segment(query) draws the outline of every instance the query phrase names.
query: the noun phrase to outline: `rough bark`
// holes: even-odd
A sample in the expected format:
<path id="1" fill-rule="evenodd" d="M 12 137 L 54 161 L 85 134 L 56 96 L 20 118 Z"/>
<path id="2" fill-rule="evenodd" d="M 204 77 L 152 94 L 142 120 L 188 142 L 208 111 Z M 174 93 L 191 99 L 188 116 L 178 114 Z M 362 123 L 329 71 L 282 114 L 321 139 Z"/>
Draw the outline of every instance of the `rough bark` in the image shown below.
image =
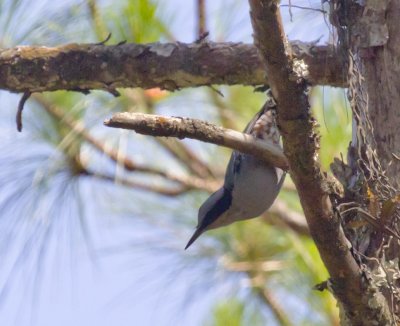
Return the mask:
<path id="1" fill-rule="evenodd" d="M 400 63 L 399 59 L 400 53 L 400 1 L 388 1 L 382 0 L 376 9 L 370 9 L 369 13 L 374 13 L 375 23 L 368 16 L 368 11 L 361 14 L 354 23 L 358 35 L 365 23 L 374 24 L 367 29 L 375 34 L 377 39 L 373 39 L 368 35 L 364 36 L 365 41 L 360 44 L 358 54 L 356 58 L 360 68 L 360 72 L 363 77 L 362 89 L 356 90 L 368 95 L 368 111 L 372 125 L 377 153 L 387 175 L 394 185 L 400 186 L 400 160 L 395 158 L 393 154 L 398 156 L 400 152 L 400 134 L 398 129 L 400 125 L 399 105 L 400 101 Z M 373 46 L 379 40 L 381 45 Z M 367 1 L 366 9 L 368 5 L 371 1 Z M 374 31 L 379 28 L 383 30 Z"/>
<path id="2" fill-rule="evenodd" d="M 314 121 L 310 113 L 307 92 L 307 87 L 304 77 L 307 71 L 307 65 L 295 58 L 285 36 L 278 7 L 278 2 L 271 0 L 249 0 L 255 41 L 266 69 L 270 86 L 278 107 L 278 122 L 280 126 L 283 140 L 285 154 L 289 160 L 290 173 L 298 191 L 310 231 L 326 267 L 331 277 L 328 286 L 337 298 L 346 322 L 355 325 L 369 325 L 372 321 L 384 325 L 391 323 L 391 317 L 387 303 L 381 294 L 375 287 L 364 280 L 361 269 L 352 253 L 350 244 L 344 233 L 337 215 L 334 211 L 330 196 L 329 184 L 320 169 L 318 158 L 319 138 L 314 129 Z"/>
<path id="3" fill-rule="evenodd" d="M 72 44 L 56 47 L 22 46 L 0 51 L 0 88 L 14 92 L 36 92 L 62 90 L 88 90 L 99 89 L 114 92 L 115 88 L 137 87 L 148 88 L 158 87 L 172 91 L 181 88 L 216 84 L 231 85 L 237 84 L 246 85 L 260 85 L 265 83 L 265 73 L 254 46 L 248 44 L 200 42 L 191 44 L 176 43 L 126 44 L 108 46 L 101 44 Z M 308 79 L 310 83 L 322 85 L 345 86 L 345 81 L 342 63 L 335 54 L 333 47 L 295 42 L 296 54 L 308 64 L 310 72 Z"/>
<path id="4" fill-rule="evenodd" d="M 259 140 L 249 135 L 236 131 L 219 127 L 207 122 L 195 119 L 176 117 L 169 117 L 138 113 L 125 113 L 116 113 L 111 119 L 104 121 L 105 126 L 120 128 L 130 129 L 142 134 L 154 136 L 186 138 L 191 138 L 227 147 L 256 156 L 265 161 L 287 171 L 288 165 L 286 158 L 283 154 L 282 150 L 272 143 L 265 140 Z"/>
<path id="5" fill-rule="evenodd" d="M 353 137 L 348 155 L 348 167 L 344 167 L 339 174 L 347 195 L 341 200 L 353 207 L 345 217 L 343 224 L 354 251 L 359 260 L 370 287 L 375 287 L 382 303 L 386 305 L 391 314 L 387 320 L 381 318 L 388 314 L 378 310 L 369 316 L 368 324 L 379 325 L 394 325 L 399 322 L 400 308 L 399 282 L 397 276 L 400 272 L 398 261 L 399 257 L 399 243 L 398 239 L 400 215 L 399 209 L 400 163 L 396 157 L 400 149 L 400 139 L 398 128 L 400 120 L 397 104 L 400 99 L 399 91 L 400 81 L 399 73 L 400 39 L 399 35 L 400 23 L 399 17 L 400 5 L 398 1 L 377 1 L 369 0 L 361 2 L 349 0 L 345 1 L 331 0 L 331 20 L 337 29 L 343 55 L 348 57 L 349 67 L 349 97 L 353 115 Z M 372 217 L 374 223 L 355 228 L 350 225 L 366 216 Z M 351 323 L 347 313 L 343 322 Z M 382 228 L 388 228 L 390 232 L 382 232 Z"/>

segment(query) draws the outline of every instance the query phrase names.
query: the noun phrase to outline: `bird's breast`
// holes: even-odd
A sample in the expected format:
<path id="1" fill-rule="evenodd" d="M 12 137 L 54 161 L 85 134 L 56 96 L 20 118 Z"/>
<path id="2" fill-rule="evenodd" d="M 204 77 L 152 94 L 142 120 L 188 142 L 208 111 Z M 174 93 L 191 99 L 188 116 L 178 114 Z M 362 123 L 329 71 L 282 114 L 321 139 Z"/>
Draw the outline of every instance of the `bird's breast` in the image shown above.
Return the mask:
<path id="1" fill-rule="evenodd" d="M 238 215 L 237 220 L 252 218 L 260 215 L 270 207 L 278 195 L 280 188 L 280 179 L 282 176 L 279 169 L 265 164 L 253 158 L 249 158 L 245 160 L 244 159 L 242 164 L 247 165 L 242 167 L 239 174 L 235 177 L 232 198 L 231 214 Z"/>

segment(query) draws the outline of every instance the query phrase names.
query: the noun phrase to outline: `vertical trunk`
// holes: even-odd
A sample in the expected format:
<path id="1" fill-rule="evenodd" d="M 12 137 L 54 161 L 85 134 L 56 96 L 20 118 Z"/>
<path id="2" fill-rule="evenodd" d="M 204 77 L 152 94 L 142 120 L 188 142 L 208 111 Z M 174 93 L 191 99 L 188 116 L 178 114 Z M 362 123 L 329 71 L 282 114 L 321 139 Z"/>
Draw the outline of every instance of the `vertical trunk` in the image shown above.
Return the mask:
<path id="1" fill-rule="evenodd" d="M 366 21 L 365 17 L 370 14 L 374 19 L 369 19 L 370 29 L 363 30 L 371 34 L 360 46 L 359 55 L 357 59 L 361 68 L 360 72 L 364 79 L 362 84 L 368 99 L 368 111 L 374 131 L 375 145 L 379 159 L 392 185 L 396 187 L 400 185 L 400 161 L 392 155 L 400 155 L 400 113 L 399 109 L 400 99 L 400 2 L 379 0 L 375 11 L 373 8 L 364 10 L 361 20 Z M 364 26 L 360 19 L 356 22 L 356 26 Z M 353 40 L 357 43 L 357 35 L 353 35 Z M 372 46 L 376 42 L 383 45 Z"/>
<path id="2" fill-rule="evenodd" d="M 356 209 L 343 215 L 343 226 L 369 283 L 383 294 L 392 314 L 392 325 L 399 321 L 400 309 L 399 283 L 396 276 L 399 272 L 399 242 L 397 238 L 399 214 L 397 193 L 400 185 L 400 114 L 398 105 L 400 98 L 400 1 L 378 0 L 331 0 L 331 22 L 338 28 L 339 42 L 344 53 L 349 59 L 349 98 L 354 116 L 353 131 L 353 138 L 348 155 L 351 174 L 344 183 L 346 193 L 344 202 Z"/>

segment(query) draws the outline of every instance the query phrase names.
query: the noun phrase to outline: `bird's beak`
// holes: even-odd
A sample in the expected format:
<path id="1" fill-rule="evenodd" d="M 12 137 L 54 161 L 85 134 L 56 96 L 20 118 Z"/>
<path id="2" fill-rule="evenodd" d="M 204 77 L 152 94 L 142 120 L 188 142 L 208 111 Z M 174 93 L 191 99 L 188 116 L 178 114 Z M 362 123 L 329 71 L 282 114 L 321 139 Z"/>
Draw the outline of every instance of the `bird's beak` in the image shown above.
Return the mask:
<path id="1" fill-rule="evenodd" d="M 190 239 L 188 243 L 185 248 L 185 250 L 189 248 L 192 244 L 204 231 L 205 230 L 201 228 L 197 228 L 196 230 Z"/>

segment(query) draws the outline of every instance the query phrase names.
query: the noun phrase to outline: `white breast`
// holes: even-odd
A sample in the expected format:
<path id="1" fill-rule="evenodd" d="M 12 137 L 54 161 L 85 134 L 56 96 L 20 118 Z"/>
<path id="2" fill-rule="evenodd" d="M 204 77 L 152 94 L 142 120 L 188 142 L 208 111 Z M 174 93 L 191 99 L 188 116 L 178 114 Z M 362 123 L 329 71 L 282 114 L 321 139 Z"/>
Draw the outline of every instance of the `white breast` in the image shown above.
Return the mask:
<path id="1" fill-rule="evenodd" d="M 243 165 L 241 168 L 234 181 L 234 186 L 232 196 L 233 197 L 231 209 L 229 210 L 229 214 L 235 217 L 236 220 L 240 220 L 247 219 L 259 216 L 269 208 L 276 198 L 279 192 L 283 175 L 283 171 L 274 167 L 266 165 L 266 164 L 252 157 L 246 157 L 246 159 L 241 161 Z"/>

